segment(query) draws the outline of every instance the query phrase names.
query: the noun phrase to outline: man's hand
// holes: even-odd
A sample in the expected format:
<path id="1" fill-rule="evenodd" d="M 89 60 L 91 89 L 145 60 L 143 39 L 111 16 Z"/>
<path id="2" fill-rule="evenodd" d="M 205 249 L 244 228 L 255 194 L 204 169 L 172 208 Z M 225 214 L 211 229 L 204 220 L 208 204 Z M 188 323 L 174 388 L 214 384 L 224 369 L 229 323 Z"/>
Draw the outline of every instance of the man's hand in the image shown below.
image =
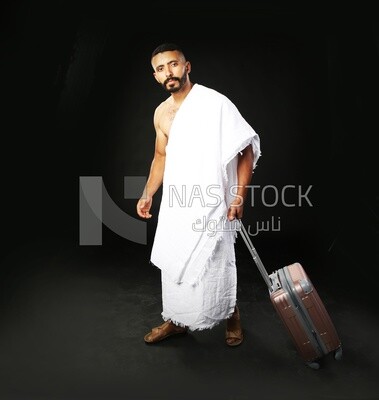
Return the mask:
<path id="1" fill-rule="evenodd" d="M 243 213 L 243 201 L 242 197 L 235 199 L 230 205 L 227 213 L 227 217 L 229 221 L 231 221 L 235 219 L 242 219 Z"/>
<path id="2" fill-rule="evenodd" d="M 147 219 L 152 217 L 153 216 L 149 213 L 152 203 L 152 197 L 148 196 L 140 199 L 137 204 L 137 214 L 142 218 Z"/>

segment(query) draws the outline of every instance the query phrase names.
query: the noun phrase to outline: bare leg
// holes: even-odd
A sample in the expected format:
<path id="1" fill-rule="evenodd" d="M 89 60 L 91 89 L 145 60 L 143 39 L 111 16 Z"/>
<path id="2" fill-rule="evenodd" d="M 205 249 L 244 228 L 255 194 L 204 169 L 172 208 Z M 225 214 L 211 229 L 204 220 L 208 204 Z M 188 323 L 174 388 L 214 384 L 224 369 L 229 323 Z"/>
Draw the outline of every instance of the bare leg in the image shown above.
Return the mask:
<path id="1" fill-rule="evenodd" d="M 239 309 L 237 305 L 236 304 L 234 314 L 229 318 L 227 319 L 226 324 L 227 324 L 226 329 L 225 340 L 226 338 L 226 344 L 229 346 L 237 346 L 241 344 L 243 340 L 243 333 L 241 325 Z"/>

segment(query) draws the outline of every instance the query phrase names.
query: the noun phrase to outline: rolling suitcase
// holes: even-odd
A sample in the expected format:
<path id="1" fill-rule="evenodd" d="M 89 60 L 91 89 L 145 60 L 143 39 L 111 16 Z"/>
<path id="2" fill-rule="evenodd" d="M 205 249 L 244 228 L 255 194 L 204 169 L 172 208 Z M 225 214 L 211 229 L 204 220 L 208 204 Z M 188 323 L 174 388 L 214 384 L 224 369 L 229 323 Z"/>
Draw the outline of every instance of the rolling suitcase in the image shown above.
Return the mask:
<path id="1" fill-rule="evenodd" d="M 319 369 L 321 358 L 330 353 L 334 353 L 334 358 L 339 361 L 342 357 L 342 347 L 341 342 L 330 316 L 326 309 L 324 304 L 301 264 L 297 262 L 283 267 L 269 274 L 260 259 L 242 222 L 240 220 L 240 234 L 247 246 L 269 290 L 270 299 L 274 307 L 284 324 L 298 352 L 306 364 L 313 369 Z"/>

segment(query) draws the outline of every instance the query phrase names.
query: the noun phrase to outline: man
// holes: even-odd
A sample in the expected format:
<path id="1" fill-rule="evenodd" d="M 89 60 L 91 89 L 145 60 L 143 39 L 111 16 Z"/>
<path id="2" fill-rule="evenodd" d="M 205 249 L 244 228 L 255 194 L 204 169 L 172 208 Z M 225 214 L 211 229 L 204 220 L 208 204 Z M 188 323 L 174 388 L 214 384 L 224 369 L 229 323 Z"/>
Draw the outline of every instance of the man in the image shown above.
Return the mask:
<path id="1" fill-rule="evenodd" d="M 260 138 L 240 114 L 235 105 L 225 96 L 218 92 L 190 80 L 191 64 L 177 45 L 165 42 L 152 52 L 151 63 L 155 80 L 171 95 L 156 108 L 153 121 L 156 133 L 155 150 L 148 179 L 142 196 L 137 205 L 137 214 L 144 219 L 152 218 L 150 212 L 154 195 L 163 183 L 163 188 L 157 226 L 150 261 L 161 270 L 163 318 L 164 323 L 152 329 L 144 338 L 146 343 L 156 343 L 170 336 L 197 330 L 210 329 L 226 319 L 226 345 L 237 346 L 243 342 L 243 333 L 236 296 L 237 280 L 234 246 L 238 228 L 237 222 L 243 215 L 243 204 L 256 162 L 260 156 Z"/>

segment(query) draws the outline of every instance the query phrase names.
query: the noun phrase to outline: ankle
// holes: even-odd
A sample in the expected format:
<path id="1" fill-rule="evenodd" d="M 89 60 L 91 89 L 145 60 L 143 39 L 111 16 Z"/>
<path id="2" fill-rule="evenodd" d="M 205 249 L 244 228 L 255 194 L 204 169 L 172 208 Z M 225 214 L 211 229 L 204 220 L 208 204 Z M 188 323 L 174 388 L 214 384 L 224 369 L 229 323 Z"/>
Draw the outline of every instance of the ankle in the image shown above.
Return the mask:
<path id="1" fill-rule="evenodd" d="M 230 318 L 236 319 L 240 319 L 240 315 L 238 306 L 236 304 L 232 317 Z"/>

